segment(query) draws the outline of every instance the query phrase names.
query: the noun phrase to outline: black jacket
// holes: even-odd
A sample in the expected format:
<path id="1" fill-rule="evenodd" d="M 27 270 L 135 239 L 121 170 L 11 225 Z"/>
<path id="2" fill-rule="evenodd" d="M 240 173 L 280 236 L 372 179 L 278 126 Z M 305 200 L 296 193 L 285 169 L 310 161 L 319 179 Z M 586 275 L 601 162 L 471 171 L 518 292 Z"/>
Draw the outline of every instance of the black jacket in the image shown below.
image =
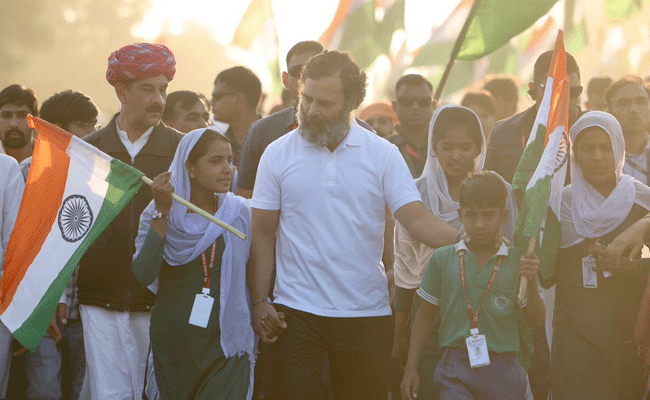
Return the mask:
<path id="1" fill-rule="evenodd" d="M 140 215 L 152 198 L 151 190 L 147 185 L 143 185 L 133 198 L 92 245 L 80 260 L 77 284 L 79 304 L 97 306 L 119 311 L 149 311 L 154 303 L 156 295 L 137 282 L 131 268 Z M 132 162 L 131 158 L 118 135 L 116 127 L 117 114 L 106 127 L 86 137 L 85 140 L 110 156 L 136 168 L 152 179 L 161 173 L 167 171 L 173 159 L 177 147 L 182 137 L 181 133 L 160 122 L 153 130 L 147 142 Z"/>
<path id="2" fill-rule="evenodd" d="M 512 183 L 515 172 L 536 118 L 537 109 L 533 106 L 526 110 L 507 119 L 500 121 L 495 127 L 489 137 L 484 169 L 496 172 L 504 178 L 507 182 Z"/>

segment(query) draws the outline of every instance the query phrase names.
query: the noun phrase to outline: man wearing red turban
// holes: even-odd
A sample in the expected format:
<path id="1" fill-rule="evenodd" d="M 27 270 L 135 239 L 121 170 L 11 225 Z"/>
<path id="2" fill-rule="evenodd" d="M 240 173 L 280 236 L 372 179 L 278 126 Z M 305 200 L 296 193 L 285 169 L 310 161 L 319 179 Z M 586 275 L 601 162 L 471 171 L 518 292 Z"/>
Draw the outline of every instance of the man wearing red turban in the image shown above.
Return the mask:
<path id="1" fill-rule="evenodd" d="M 117 400 L 141 398 L 149 340 L 150 311 L 154 304 L 155 296 L 153 292 L 136 281 L 131 268 L 140 214 L 152 199 L 150 190 L 140 190 L 118 216 L 92 245 L 80 261 L 77 285 L 84 335 L 91 399 Z M 108 59 L 107 80 L 114 88 L 122 108 L 106 127 L 86 137 L 87 141 L 109 155 L 136 168 L 152 178 L 168 170 L 182 134 L 164 124 L 161 119 L 166 99 L 167 87 L 175 72 L 175 57 L 166 46 L 146 43 L 140 43 L 126 46 L 113 52 Z"/>

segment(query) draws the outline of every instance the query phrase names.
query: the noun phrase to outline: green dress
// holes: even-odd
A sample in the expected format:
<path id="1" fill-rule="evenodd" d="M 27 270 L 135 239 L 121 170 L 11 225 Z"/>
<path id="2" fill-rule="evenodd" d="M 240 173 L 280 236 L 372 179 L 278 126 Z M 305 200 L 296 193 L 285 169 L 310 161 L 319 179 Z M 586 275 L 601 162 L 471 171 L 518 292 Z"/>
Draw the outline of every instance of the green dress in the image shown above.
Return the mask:
<path id="1" fill-rule="evenodd" d="M 221 235 L 217 240 L 217 248 L 214 266 L 211 271 L 211 286 L 210 295 L 215 299 L 207 329 L 191 325 L 188 322 L 196 295 L 201 293 L 203 285 L 203 270 L 201 256 L 184 265 L 171 266 L 162 259 L 164 240 L 151 230 L 138 257 L 134 262 L 134 272 L 138 275 L 155 273 L 156 263 L 160 269 L 158 273 L 159 285 L 155 306 L 152 311 L 150 332 L 156 379 L 163 399 L 167 400 L 206 399 L 246 399 L 250 382 L 250 362 L 247 355 L 226 359 L 221 347 L 219 322 L 221 261 L 224 248 L 224 241 Z M 211 245 L 204 252 L 208 264 L 211 252 Z"/>
<path id="2" fill-rule="evenodd" d="M 559 251 L 556 261 L 556 285 L 552 349 L 552 376 L 553 398 L 557 399 L 641 399 L 643 394 L 643 365 L 636 354 L 636 348 L 633 342 L 633 331 L 648 276 L 648 268 L 644 265 L 637 271 L 627 274 L 615 274 L 606 278 L 598 271 L 597 288 L 583 288 L 582 262 L 588 242 L 584 241 Z M 627 228 L 645 215 L 648 211 L 635 204 L 627 218 L 618 228 L 601 238 L 600 243 L 606 245 Z"/>

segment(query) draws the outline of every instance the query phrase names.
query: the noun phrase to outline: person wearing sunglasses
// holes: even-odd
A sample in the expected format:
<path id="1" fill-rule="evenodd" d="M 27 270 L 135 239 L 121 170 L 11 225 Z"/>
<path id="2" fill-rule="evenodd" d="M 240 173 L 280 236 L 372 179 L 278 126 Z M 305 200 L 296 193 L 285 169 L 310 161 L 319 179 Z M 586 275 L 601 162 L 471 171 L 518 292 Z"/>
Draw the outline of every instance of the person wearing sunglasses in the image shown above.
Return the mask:
<path id="1" fill-rule="evenodd" d="M 258 107 L 261 101 L 262 89 L 261 82 L 254 72 L 243 66 L 236 66 L 220 72 L 216 77 L 210 103 L 215 121 L 227 124 L 228 128 L 224 131 L 218 124 L 214 124 L 217 131 L 225 135 L 230 141 L 232 146 L 234 165 L 239 165 L 240 151 L 246 134 L 251 125 L 261 118 L 258 112 Z M 238 174 L 236 169 L 232 182 L 232 191 L 235 191 Z"/>
<path id="2" fill-rule="evenodd" d="M 401 77 L 397 82 L 395 88 L 396 101 L 391 102 L 400 123 L 394 128 L 397 133 L 391 140 L 399 149 L 408 166 L 413 178 L 418 178 L 422 173 L 427 156 L 427 141 L 429 124 L 433 114 L 432 98 L 433 92 L 432 84 L 422 76 L 417 74 L 408 74 Z"/>
<path id="3" fill-rule="evenodd" d="M 534 65 L 533 81 L 528 83 L 528 94 L 535 103 L 526 110 L 507 119 L 497 123 L 489 139 L 485 165 L 485 169 L 494 171 L 500 174 L 507 182 L 511 183 L 516 169 L 531 132 L 545 90 L 544 86 L 549 72 L 552 59 L 552 51 L 547 51 L 539 56 Z M 533 338 L 533 346 L 535 350 L 533 356 L 533 364 L 529 372 L 530 386 L 534 398 L 546 398 L 550 388 L 549 372 L 550 368 L 549 361 L 550 357 L 545 327 L 534 329 Z M 571 126 L 583 113 L 578 104 L 582 89 L 580 79 L 580 70 L 573 56 L 566 52 L 567 71 L 570 82 L 569 122 Z M 552 306 L 547 305 L 547 309 L 552 310 Z M 571 182 L 567 177 L 567 183 Z"/>
<path id="4" fill-rule="evenodd" d="M 552 60 L 552 51 L 547 51 L 539 56 L 534 66 L 533 81 L 528 83 L 528 93 L 534 104 L 524 111 L 497 123 L 489 139 L 485 165 L 486 169 L 499 173 L 507 182 L 511 183 L 516 169 L 532 129 L 539 105 L 543 97 L 546 81 Z M 571 126 L 583 113 L 578 104 L 582 89 L 580 78 L 580 70 L 573 56 L 567 52 L 567 71 L 570 81 L 569 119 Z"/>

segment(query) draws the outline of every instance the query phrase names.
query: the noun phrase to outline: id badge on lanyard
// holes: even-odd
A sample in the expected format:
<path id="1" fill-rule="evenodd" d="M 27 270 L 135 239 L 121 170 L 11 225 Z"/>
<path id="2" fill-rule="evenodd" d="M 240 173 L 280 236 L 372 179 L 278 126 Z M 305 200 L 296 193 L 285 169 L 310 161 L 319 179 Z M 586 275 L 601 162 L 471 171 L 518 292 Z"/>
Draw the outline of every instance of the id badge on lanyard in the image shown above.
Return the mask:
<path id="1" fill-rule="evenodd" d="M 496 277 L 505 257 L 502 256 L 498 258 L 484 292 L 479 301 L 476 313 L 474 313 L 471 306 L 467 289 L 466 277 L 464 259 L 465 252 L 463 250 L 460 255 L 460 268 L 461 282 L 465 293 L 467 310 L 470 323 L 470 328 L 471 336 L 466 338 L 466 345 L 471 368 L 479 368 L 490 364 L 489 352 L 485 336 L 479 334 L 478 325 L 478 317 L 480 310 L 480 306 L 493 286 Z"/>
<path id="2" fill-rule="evenodd" d="M 209 270 L 204 253 L 201 254 L 204 279 L 204 284 L 201 294 L 197 294 L 192 308 L 189 320 L 189 324 L 203 328 L 207 328 L 214 303 L 214 298 L 210 296 L 210 289 L 211 279 L 210 272 L 214 266 L 216 253 L 216 240 L 212 246 Z"/>

